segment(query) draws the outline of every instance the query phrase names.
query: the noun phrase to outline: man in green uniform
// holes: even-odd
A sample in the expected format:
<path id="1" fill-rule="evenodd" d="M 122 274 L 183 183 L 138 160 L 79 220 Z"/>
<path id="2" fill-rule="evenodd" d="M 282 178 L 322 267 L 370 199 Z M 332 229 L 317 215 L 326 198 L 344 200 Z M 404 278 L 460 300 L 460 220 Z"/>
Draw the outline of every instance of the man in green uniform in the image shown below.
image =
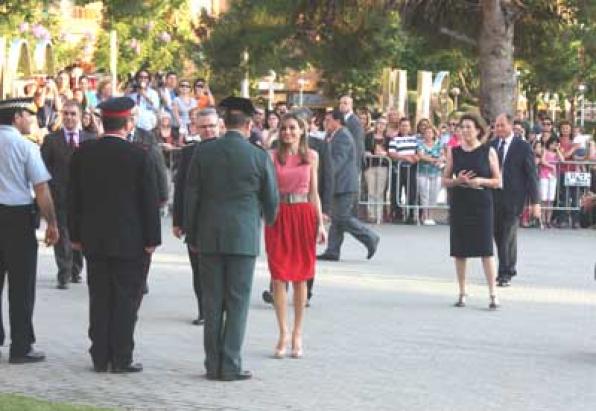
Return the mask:
<path id="1" fill-rule="evenodd" d="M 249 379 L 253 374 L 242 369 L 241 358 L 241 349 L 245 331 L 256 257 L 259 253 L 262 216 L 267 224 L 274 223 L 279 201 L 279 197 L 274 168 L 269 156 L 264 150 L 251 144 L 247 141 L 251 128 L 251 117 L 254 113 L 254 107 L 248 99 L 228 97 L 219 104 L 225 110 L 224 119 L 227 133 L 214 142 L 198 146 L 193 155 L 188 174 L 184 213 L 186 240 L 192 250 L 200 252 L 200 271 L 203 278 L 203 300 L 205 315 L 204 345 L 206 357 L 205 364 L 208 379 L 228 381 Z"/>

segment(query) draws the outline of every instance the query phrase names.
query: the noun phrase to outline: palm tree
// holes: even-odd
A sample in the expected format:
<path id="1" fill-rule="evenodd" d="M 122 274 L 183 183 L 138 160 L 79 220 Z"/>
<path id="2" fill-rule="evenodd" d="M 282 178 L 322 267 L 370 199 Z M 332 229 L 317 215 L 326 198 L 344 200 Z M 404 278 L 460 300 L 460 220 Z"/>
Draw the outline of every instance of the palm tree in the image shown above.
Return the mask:
<path id="1" fill-rule="evenodd" d="M 386 2 L 391 6 L 400 7 L 407 26 L 436 36 L 440 33 L 461 42 L 467 43 L 477 48 L 480 83 L 480 106 L 482 117 L 493 120 L 500 113 L 513 114 L 516 90 L 516 83 L 514 61 L 514 40 L 515 24 L 521 17 L 530 13 L 539 15 L 546 18 L 552 18 L 560 15 L 564 0 L 529 0 L 524 2 L 517 0 L 396 0 Z"/>

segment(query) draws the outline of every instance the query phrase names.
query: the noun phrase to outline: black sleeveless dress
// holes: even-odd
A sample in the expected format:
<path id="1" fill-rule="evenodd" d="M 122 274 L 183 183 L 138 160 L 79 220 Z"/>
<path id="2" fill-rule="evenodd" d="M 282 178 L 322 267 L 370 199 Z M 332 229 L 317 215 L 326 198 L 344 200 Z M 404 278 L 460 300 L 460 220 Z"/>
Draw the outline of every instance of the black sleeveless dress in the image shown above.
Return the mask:
<path id="1" fill-rule="evenodd" d="M 486 188 L 476 189 L 459 186 L 452 188 L 450 206 L 450 256 L 455 257 L 480 257 L 493 256 L 493 205 L 492 190 Z M 466 151 L 459 147 L 452 149 L 453 169 L 453 174 L 457 175 L 462 170 L 474 171 L 477 177 L 491 178 L 489 158 L 490 145 L 482 145 L 472 151 Z"/>

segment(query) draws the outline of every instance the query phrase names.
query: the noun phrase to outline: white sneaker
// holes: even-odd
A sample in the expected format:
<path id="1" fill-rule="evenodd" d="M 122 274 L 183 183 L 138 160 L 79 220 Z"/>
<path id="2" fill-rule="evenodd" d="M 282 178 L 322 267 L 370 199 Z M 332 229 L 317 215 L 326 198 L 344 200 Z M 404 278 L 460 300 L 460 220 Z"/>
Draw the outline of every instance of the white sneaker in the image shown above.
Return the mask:
<path id="1" fill-rule="evenodd" d="M 433 220 L 431 219 L 427 219 L 423 221 L 423 225 L 428 226 L 435 226 L 436 224 L 437 223 Z"/>

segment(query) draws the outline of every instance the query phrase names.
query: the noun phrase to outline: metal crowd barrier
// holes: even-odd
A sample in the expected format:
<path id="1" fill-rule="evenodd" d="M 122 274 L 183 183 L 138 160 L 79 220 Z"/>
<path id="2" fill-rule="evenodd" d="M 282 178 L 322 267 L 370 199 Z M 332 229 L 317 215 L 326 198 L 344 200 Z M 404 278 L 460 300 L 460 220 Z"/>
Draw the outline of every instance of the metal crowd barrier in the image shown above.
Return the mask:
<path id="1" fill-rule="evenodd" d="M 596 161 L 590 161 L 575 160 L 554 163 L 555 169 L 550 176 L 540 176 L 540 167 L 538 171 L 539 175 L 539 196 L 543 212 L 541 222 L 548 224 L 552 222 L 559 224 L 567 224 L 571 227 L 579 225 L 581 206 L 581 197 L 591 191 L 596 193 Z"/>
<path id="2" fill-rule="evenodd" d="M 544 211 L 543 220 L 560 220 L 566 217 L 570 226 L 579 221 L 579 216 L 581 208 L 581 197 L 589 192 L 596 192 L 596 161 L 581 161 L 567 161 L 554 163 L 556 169 L 551 179 L 540 178 L 540 169 L 537 170 L 539 177 L 539 198 Z M 420 224 L 421 211 L 449 209 L 448 192 L 442 185 L 438 190 L 430 184 L 419 184 L 423 181 L 433 177 L 420 171 L 420 162 L 415 167 L 416 172 L 410 172 L 411 168 L 403 167 L 401 162 L 396 162 L 393 168 L 395 185 L 392 192 L 394 208 L 402 209 L 402 220 L 406 220 L 409 213 L 416 223 Z M 429 204 L 421 204 L 421 197 L 430 199 Z M 438 177 L 442 177 L 442 170 Z M 553 200 L 542 200 L 549 198 Z"/>
<path id="3" fill-rule="evenodd" d="M 391 191 L 393 175 L 393 164 L 391 159 L 387 156 L 371 155 L 367 155 L 364 160 L 362 179 L 363 184 L 360 194 L 359 205 L 365 209 L 367 220 L 379 224 L 383 222 L 387 206 L 391 206 Z"/>

